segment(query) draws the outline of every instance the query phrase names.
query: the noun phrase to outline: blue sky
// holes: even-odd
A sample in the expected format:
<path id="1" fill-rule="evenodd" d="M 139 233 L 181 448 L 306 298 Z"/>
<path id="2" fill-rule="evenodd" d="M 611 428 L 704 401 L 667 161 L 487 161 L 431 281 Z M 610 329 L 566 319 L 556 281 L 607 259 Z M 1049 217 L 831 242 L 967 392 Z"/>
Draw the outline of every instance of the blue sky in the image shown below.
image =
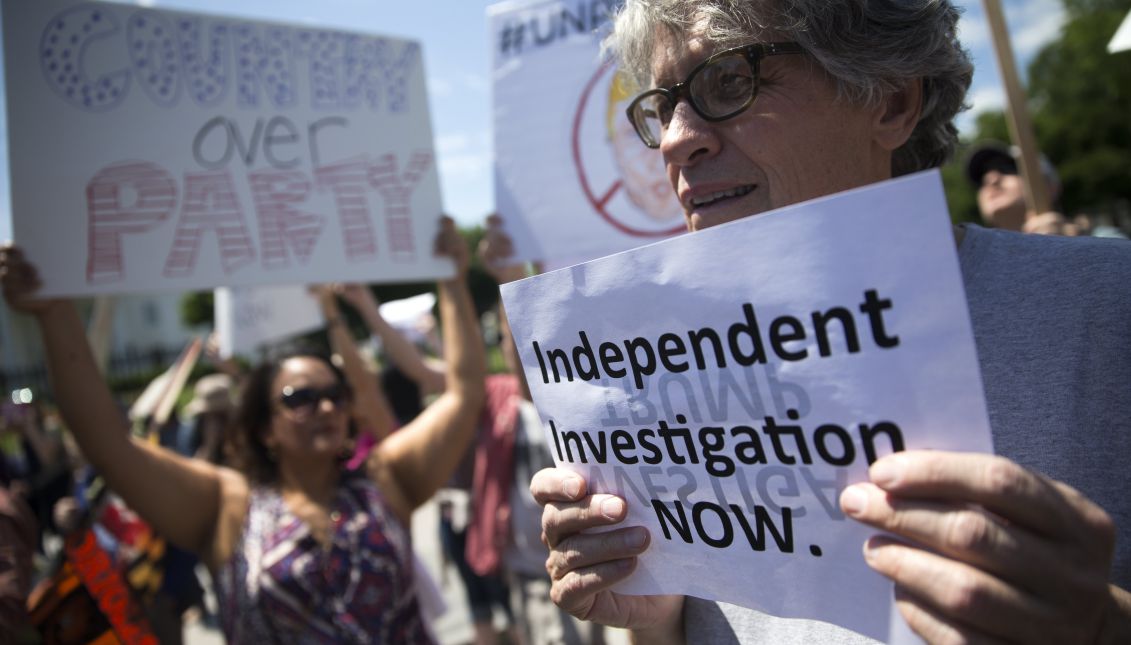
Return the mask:
<path id="1" fill-rule="evenodd" d="M 389 0 L 240 0 L 141 0 L 133 4 L 340 28 L 405 37 L 420 41 L 423 46 L 443 197 L 446 209 L 462 224 L 475 224 L 493 209 L 490 61 L 485 9 L 495 0 L 428 0 L 416 2 L 393 2 Z M 960 126 L 968 128 L 974 114 L 982 110 L 999 108 L 1005 103 L 980 0 L 958 0 L 966 11 L 961 24 L 961 38 L 975 58 L 976 72 L 968 99 L 973 107 L 960 121 Z M 1019 65 L 1023 71 L 1032 55 L 1057 34 L 1065 19 L 1060 0 L 1005 0 L 1005 8 Z M 8 238 L 8 158 L 0 155 L 0 240 Z M 6 126 L 0 127 L 0 145 L 7 150 L 7 134 Z"/>

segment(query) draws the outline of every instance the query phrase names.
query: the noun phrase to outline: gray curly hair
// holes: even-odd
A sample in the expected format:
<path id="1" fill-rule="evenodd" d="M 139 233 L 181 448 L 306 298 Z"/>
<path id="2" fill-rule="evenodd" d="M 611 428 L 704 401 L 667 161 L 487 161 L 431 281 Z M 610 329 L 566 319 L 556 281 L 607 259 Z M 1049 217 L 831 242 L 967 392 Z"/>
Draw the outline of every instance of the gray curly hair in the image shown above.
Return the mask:
<path id="1" fill-rule="evenodd" d="M 892 175 L 897 176 L 941 165 L 951 157 L 957 143 L 957 130 L 953 122 L 955 115 L 967 107 L 963 103 L 974 69 L 956 34 L 959 11 L 947 0 L 627 0 L 605 45 L 617 53 L 621 67 L 642 87 L 651 86 L 651 59 L 659 28 L 681 39 L 691 32 L 722 49 L 744 45 L 771 31 L 775 38 L 795 41 L 832 76 L 841 98 L 869 105 L 900 89 L 908 79 L 922 79 L 924 95 L 920 119 L 908 141 L 893 154 Z"/>

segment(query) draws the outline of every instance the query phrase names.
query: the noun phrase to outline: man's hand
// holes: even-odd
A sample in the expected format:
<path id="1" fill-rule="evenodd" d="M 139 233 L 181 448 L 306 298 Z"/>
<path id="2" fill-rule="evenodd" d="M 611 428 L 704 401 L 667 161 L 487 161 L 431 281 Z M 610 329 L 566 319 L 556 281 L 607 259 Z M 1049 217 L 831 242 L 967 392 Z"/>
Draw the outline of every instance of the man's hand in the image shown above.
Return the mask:
<path id="1" fill-rule="evenodd" d="M 1118 607 L 1119 590 L 1108 586 L 1115 536 L 1114 522 L 1101 508 L 1067 485 L 1033 473 L 1004 458 L 988 455 L 910 450 L 885 457 L 871 465 L 870 482 L 845 488 L 839 502 L 848 516 L 912 542 L 877 536 L 865 544 L 865 559 L 872 568 L 895 581 L 897 606 L 912 628 L 929 642 L 974 642 L 1003 640 L 1031 643 L 1097 643 L 1105 633 L 1127 620 Z"/>
<path id="2" fill-rule="evenodd" d="M 587 495 L 585 479 L 564 469 L 549 468 L 538 472 L 532 480 L 530 489 L 536 501 L 543 506 L 542 539 L 551 551 L 546 565 L 552 581 L 551 597 L 559 607 L 578 618 L 616 627 L 648 631 L 648 642 L 682 642 L 682 596 L 626 596 L 609 591 L 609 587 L 627 578 L 636 567 L 636 557 L 645 551 L 649 543 L 648 531 L 642 527 L 626 527 L 598 533 L 582 533 L 587 530 L 617 524 L 624 519 L 626 512 L 625 500 L 611 495 Z"/>

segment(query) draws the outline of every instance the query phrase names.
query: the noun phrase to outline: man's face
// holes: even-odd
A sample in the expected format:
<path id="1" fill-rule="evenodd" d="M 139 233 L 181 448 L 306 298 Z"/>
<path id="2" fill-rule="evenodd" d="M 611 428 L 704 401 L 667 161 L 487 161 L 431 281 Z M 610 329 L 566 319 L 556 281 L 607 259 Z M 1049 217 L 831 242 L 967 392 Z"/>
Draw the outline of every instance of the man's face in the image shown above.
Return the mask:
<path id="1" fill-rule="evenodd" d="M 676 106 L 671 122 L 663 132 L 660 147 L 670 181 L 682 205 L 689 230 L 696 230 L 890 178 L 890 153 L 873 141 L 873 125 L 881 108 L 859 106 L 837 97 L 836 87 L 821 68 L 805 55 L 769 56 L 761 62 L 759 91 L 753 104 L 741 114 L 722 122 L 706 122 L 683 100 Z M 705 40 L 693 36 L 682 40 L 662 33 L 653 54 L 652 72 L 655 86 L 667 87 L 683 81 L 691 69 L 715 51 Z"/>
<path id="2" fill-rule="evenodd" d="M 978 207 L 986 223 L 997 228 L 1020 231 L 1025 221 L 1026 209 L 1022 180 L 1018 174 L 1004 172 L 994 169 L 984 173 L 977 195 Z"/>

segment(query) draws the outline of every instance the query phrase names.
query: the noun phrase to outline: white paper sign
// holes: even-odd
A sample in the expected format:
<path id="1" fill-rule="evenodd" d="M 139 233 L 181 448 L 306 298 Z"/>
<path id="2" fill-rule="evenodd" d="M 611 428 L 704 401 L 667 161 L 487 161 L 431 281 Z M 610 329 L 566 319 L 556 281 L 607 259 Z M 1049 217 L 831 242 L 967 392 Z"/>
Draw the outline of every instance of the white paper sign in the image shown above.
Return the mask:
<path id="1" fill-rule="evenodd" d="M 685 232 L 682 210 L 666 177 L 660 152 L 646 147 L 638 138 L 624 113 L 635 92 L 617 75 L 615 66 L 600 59 L 600 37 L 607 31 L 609 11 L 620 3 L 612 1 L 545 0 L 534 2 L 510 2 L 491 6 L 488 10 L 493 56 L 496 175 L 496 205 L 521 260 L 543 260 L 555 266 L 592 259 Z"/>
<path id="2" fill-rule="evenodd" d="M 653 539 L 636 572 L 617 591 L 635 594 L 677 593 L 730 602 L 781 616 L 810 618 L 834 623 L 881 640 L 895 638 L 889 627 L 896 618 L 890 583 L 864 565 L 861 544 L 875 531 L 843 517 L 837 500 L 845 485 L 865 480 L 869 462 L 900 447 L 991 452 L 992 445 L 968 314 L 940 177 L 933 171 L 810 202 L 503 286 L 502 295 L 535 403 L 549 428 L 548 441 L 558 463 L 586 477 L 591 491 L 621 494 L 628 502 L 627 526 L 647 526 Z"/>
<path id="3" fill-rule="evenodd" d="M 431 249 L 441 205 L 419 44 L 408 40 L 105 3 L 38 0 L 2 3 L 14 238 L 38 267 L 45 296 L 192 289 L 253 284 L 345 281 L 384 282 L 439 278 L 451 274 L 451 263 L 434 258 Z"/>
<path id="4" fill-rule="evenodd" d="M 389 325 L 401 331 L 414 328 L 418 323 L 421 317 L 431 313 L 436 305 L 436 295 L 430 292 L 407 298 L 382 303 L 379 307 L 379 312 L 381 316 Z"/>
<path id="5" fill-rule="evenodd" d="M 1131 49 L 1131 13 L 1129 13 L 1120 26 L 1107 46 L 1109 53 L 1115 53 Z"/>
<path id="6" fill-rule="evenodd" d="M 214 293 L 214 319 L 221 358 L 227 358 L 236 354 L 249 355 L 260 345 L 284 339 L 322 327 L 324 320 L 316 299 L 304 286 L 270 286 L 266 287 L 241 287 L 216 289 Z"/>

